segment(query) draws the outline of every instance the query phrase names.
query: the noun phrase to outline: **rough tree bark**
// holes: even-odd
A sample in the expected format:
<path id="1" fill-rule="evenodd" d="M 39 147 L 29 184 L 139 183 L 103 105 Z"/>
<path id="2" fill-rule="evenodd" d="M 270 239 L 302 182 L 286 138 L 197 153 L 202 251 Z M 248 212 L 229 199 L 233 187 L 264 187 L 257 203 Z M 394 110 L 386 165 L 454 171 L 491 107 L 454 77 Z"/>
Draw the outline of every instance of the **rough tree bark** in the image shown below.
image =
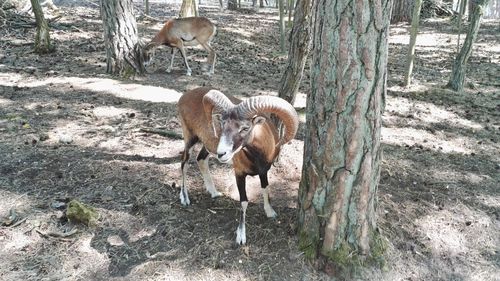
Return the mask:
<path id="1" fill-rule="evenodd" d="M 381 157 L 380 146 L 381 116 L 385 102 L 388 46 L 387 41 L 392 0 L 336 0 L 334 6 L 331 0 L 318 0 L 313 2 L 313 29 L 311 75 L 311 93 L 307 100 L 303 169 L 299 190 L 299 213 L 298 218 L 299 246 L 307 257 L 317 261 L 317 266 L 343 280 L 348 279 L 358 266 L 370 262 L 381 265 L 383 261 L 384 241 L 378 232 L 376 221 L 376 198 Z"/>
<path id="2" fill-rule="evenodd" d="M 464 87 L 466 70 L 467 66 L 467 62 L 472 52 L 473 43 L 475 42 L 480 26 L 481 21 L 485 8 L 488 4 L 490 0 L 470 0 L 475 2 L 474 4 L 474 8 L 466 37 L 461 49 L 456 58 L 453 64 L 451 76 L 447 86 L 452 89 L 456 91 L 461 91 Z"/>
<path id="3" fill-rule="evenodd" d="M 141 74 L 145 73 L 145 68 L 143 62 L 143 58 L 142 47 L 140 46 L 137 31 L 137 27 L 133 11 L 132 0 L 108 0 L 104 1 L 100 1 L 104 32 L 104 38 L 107 60 L 107 73 L 118 75 L 127 78 L 135 74 Z"/>
<path id="4" fill-rule="evenodd" d="M 47 22 L 44 16 L 42 8 L 40 4 L 39 0 L 31 0 L 32 9 L 34 13 L 36 22 L 37 30 L 35 38 L 35 44 L 34 48 L 35 52 L 40 54 L 49 53 L 55 50 L 55 47 L 51 44 L 50 35 L 50 30 Z"/>
<path id="5" fill-rule="evenodd" d="M 278 92 L 280 97 L 293 104 L 301 82 L 311 43 L 311 6 L 312 0 L 297 0 L 294 13 L 293 26 L 291 32 L 291 38 L 288 55 L 287 66 L 280 82 L 280 87 Z"/>
<path id="6" fill-rule="evenodd" d="M 410 35 L 409 49 L 408 49 L 406 69 L 405 73 L 404 86 L 409 86 L 411 82 L 412 73 L 414 60 L 415 56 L 415 48 L 416 40 L 419 28 L 420 13 L 423 0 L 415 0 L 412 18 L 412 22 L 411 26 Z"/>

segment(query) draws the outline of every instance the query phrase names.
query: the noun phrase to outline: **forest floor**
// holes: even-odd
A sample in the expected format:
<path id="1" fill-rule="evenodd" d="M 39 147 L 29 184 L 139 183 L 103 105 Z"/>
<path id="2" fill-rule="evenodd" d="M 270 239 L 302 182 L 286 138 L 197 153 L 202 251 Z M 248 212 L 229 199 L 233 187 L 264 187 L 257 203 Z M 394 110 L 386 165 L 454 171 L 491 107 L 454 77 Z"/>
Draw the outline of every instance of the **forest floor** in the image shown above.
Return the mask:
<path id="1" fill-rule="evenodd" d="M 242 97 L 264 94 L 276 95 L 286 59 L 278 50 L 277 14 L 275 9 L 236 13 L 205 6 L 200 7 L 201 15 L 206 15 L 218 25 L 218 33 L 212 45 L 219 55 L 213 77 L 202 75 L 201 68 L 207 54 L 203 49 L 192 48 L 187 51 L 194 75 L 188 77 L 178 55 L 173 73 L 165 73 L 170 57 L 166 48 L 160 51 L 146 76 L 130 81 L 120 80 L 105 74 L 105 51 L 97 1 L 58 1 L 59 12 L 48 12 L 47 17 L 62 16 L 51 24 L 51 35 L 58 48 L 55 53 L 39 56 L 32 52 L 35 27 L 14 20 L 3 22 L 0 31 L 0 280 L 329 280 L 328 276 L 314 270 L 306 261 L 297 247 L 296 226 L 297 189 L 301 174 L 304 116 L 298 137 L 287 145 L 270 175 L 273 204 L 279 218 L 268 221 L 263 211 L 258 179 L 249 178 L 250 203 L 247 214 L 247 246 L 239 247 L 234 243 L 239 210 L 238 195 L 230 167 L 211 159 L 210 166 L 216 185 L 225 196 L 212 201 L 205 190 L 195 160 L 191 160 L 188 181 L 192 205 L 186 208 L 179 204 L 180 158 L 184 143 L 174 135 L 165 138 L 150 130 L 181 132 L 176 113 L 176 101 L 183 92 L 202 85 L 210 85 L 225 92 Z M 401 87 L 408 37 L 408 25 L 392 25 L 390 36 L 387 95 L 382 134 L 384 154 L 378 197 L 378 225 L 388 242 L 387 265 L 384 270 L 363 272 L 363 280 L 500 280 L 500 21 L 484 21 L 468 67 L 467 89 L 459 94 L 443 88 L 448 79 L 456 47 L 456 32 L 447 19 L 423 21 L 417 44 L 414 85 L 408 89 Z M 90 227 L 68 223 L 62 210 L 71 198 L 96 208 L 100 215 L 97 225 Z M 164 19 L 174 15 L 179 7 L 153 2 L 151 15 Z M 149 39 L 161 27 L 161 23 L 139 20 L 140 35 Z M 297 109 L 305 107 L 305 96 L 310 90 L 309 74 L 305 75 L 296 104 Z M 75 227 L 78 233 L 64 237 L 52 237 L 51 233 L 66 233 Z"/>

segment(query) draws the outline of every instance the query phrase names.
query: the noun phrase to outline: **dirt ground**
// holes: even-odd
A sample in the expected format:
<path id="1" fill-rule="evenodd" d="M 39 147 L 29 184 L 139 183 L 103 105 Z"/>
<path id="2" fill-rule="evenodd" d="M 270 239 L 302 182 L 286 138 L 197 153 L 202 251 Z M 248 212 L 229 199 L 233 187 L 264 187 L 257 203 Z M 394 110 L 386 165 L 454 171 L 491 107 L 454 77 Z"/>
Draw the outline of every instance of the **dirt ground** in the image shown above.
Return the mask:
<path id="1" fill-rule="evenodd" d="M 241 97 L 276 93 L 286 60 L 278 51 L 277 15 L 275 9 L 262 9 L 256 13 L 235 13 L 201 5 L 200 10 L 218 25 L 218 33 L 212 45 L 218 54 L 215 75 L 207 77 L 200 71 L 208 53 L 201 49 L 192 48 L 187 51 L 194 76 L 188 77 L 178 55 L 173 73 L 166 73 L 169 57 L 168 49 L 162 49 L 149 68 L 150 73 L 133 81 L 120 80 L 105 74 L 105 54 L 98 8 L 92 1 L 67 1 L 58 2 L 60 18 L 52 24 L 52 37 L 57 46 L 56 53 L 40 56 L 31 52 L 35 29 L 7 21 L 0 29 L 0 235 L 0 280 L 329 280 L 328 276 L 315 271 L 304 259 L 297 247 L 296 226 L 296 201 L 302 163 L 303 127 L 295 140 L 288 144 L 270 175 L 273 204 L 279 219 L 268 221 L 263 210 L 258 179 L 249 178 L 250 203 L 247 214 L 247 246 L 237 247 L 234 242 L 239 210 L 238 195 L 230 167 L 210 160 L 216 186 L 226 195 L 213 201 L 205 190 L 195 162 L 191 160 L 188 181 L 192 206 L 185 208 L 179 204 L 180 154 L 184 144 L 175 135 L 164 137 L 150 130 L 181 132 L 176 113 L 176 102 L 182 93 L 198 86 L 209 85 Z M 442 88 L 448 78 L 456 47 L 456 35 L 448 20 L 424 20 L 418 40 L 414 85 L 408 89 L 401 87 L 408 36 L 408 25 L 392 25 L 389 52 L 388 91 L 383 131 L 384 157 L 379 191 L 378 224 L 388 243 L 387 267 L 382 271 L 366 271 L 363 280 L 500 280 L 500 22 L 490 20 L 483 23 L 469 66 L 467 90 L 460 94 Z M 69 199 L 76 199 L 96 208 L 101 216 L 95 227 L 68 224 L 62 210 Z M 151 15 L 164 19 L 175 14 L 179 7 L 153 2 Z M 138 23 L 143 38 L 151 38 L 162 24 L 141 19 Z M 295 107 L 303 108 L 310 83 L 306 74 Z M 52 237 L 51 233 L 66 233 L 76 228 L 78 233 L 65 237 Z M 48 12 L 49 19 L 59 13 Z"/>

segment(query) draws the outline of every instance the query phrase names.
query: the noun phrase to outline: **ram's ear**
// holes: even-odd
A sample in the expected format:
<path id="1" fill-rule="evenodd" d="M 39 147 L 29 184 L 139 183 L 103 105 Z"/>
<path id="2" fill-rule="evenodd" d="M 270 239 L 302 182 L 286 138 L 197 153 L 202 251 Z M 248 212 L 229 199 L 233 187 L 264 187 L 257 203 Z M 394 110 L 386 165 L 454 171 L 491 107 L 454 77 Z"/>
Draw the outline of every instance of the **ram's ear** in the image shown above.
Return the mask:
<path id="1" fill-rule="evenodd" d="M 222 121 L 222 114 L 218 113 L 213 113 L 212 116 L 213 122 L 217 124 L 220 124 Z"/>
<path id="2" fill-rule="evenodd" d="M 212 116 L 212 128 L 215 136 L 218 137 L 217 131 L 218 130 L 216 129 L 221 127 L 222 119 L 222 114 L 217 113 L 213 113 Z"/>
<path id="3" fill-rule="evenodd" d="M 266 118 L 262 116 L 255 116 L 252 121 L 253 125 L 263 124 L 266 120 Z"/>

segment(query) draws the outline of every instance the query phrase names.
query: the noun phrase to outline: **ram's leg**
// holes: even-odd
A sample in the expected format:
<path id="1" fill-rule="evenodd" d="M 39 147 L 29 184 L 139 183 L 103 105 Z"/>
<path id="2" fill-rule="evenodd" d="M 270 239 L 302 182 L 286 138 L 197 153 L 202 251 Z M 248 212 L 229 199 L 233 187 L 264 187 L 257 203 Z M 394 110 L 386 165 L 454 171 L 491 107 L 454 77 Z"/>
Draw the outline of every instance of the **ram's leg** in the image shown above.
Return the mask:
<path id="1" fill-rule="evenodd" d="M 182 205 L 186 206 L 190 204 L 188 193 L 186 186 L 187 166 L 190 155 L 191 152 L 194 145 L 198 142 L 198 138 L 197 137 L 193 137 L 186 140 L 185 141 L 185 148 L 183 152 L 182 160 L 181 164 L 182 178 L 182 182 L 180 194 L 180 200 Z M 184 131 L 184 135 L 186 136 L 186 134 Z"/>
<path id="2" fill-rule="evenodd" d="M 245 224 L 246 214 L 246 210 L 248 205 L 248 201 L 245 188 L 246 182 L 246 177 L 245 175 L 241 176 L 237 175 L 236 176 L 237 185 L 240 197 L 241 209 L 241 215 L 238 227 L 236 233 L 236 243 L 240 245 L 244 245 L 246 242 L 246 228 Z"/>
<path id="3" fill-rule="evenodd" d="M 212 198 L 215 198 L 221 196 L 222 194 L 216 190 L 216 189 L 211 176 L 209 172 L 209 167 L 208 162 L 209 158 L 209 154 L 205 147 L 203 146 L 197 157 L 197 160 L 200 171 L 203 177 L 205 187 L 209 193 L 210 193 Z"/>
<path id="4" fill-rule="evenodd" d="M 265 174 L 259 175 L 260 179 L 263 196 L 264 205 L 264 209 L 267 217 L 270 218 L 276 218 L 277 214 L 274 210 L 270 204 L 269 199 L 269 193 L 267 171 Z"/>

